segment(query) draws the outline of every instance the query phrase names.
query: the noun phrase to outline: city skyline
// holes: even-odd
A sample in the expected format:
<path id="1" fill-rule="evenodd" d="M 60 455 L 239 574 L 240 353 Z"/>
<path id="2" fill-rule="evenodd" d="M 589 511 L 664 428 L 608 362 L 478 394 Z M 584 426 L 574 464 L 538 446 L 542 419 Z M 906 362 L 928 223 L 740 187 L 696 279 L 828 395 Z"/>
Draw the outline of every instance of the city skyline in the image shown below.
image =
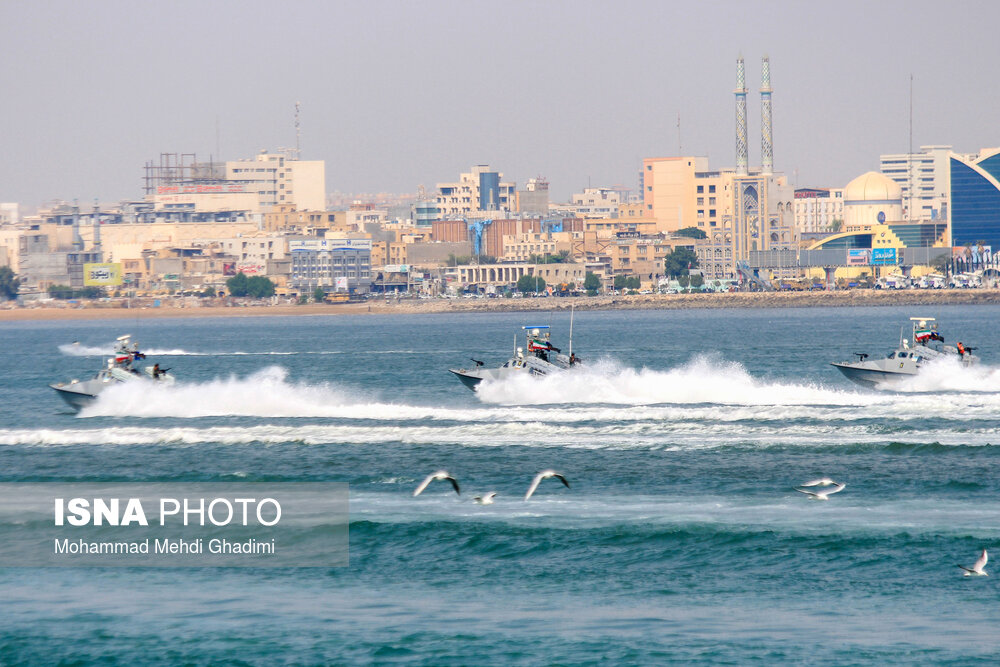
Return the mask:
<path id="1" fill-rule="evenodd" d="M 304 3 L 278 14 L 270 3 L 174 3 L 165 8 L 114 2 L 86 5 L 52 2 L 33 5 L 10 3 L 0 8 L 0 82 L 7 102 L 0 111 L 5 138 L 0 173 L 0 201 L 16 201 L 29 208 L 51 199 L 113 201 L 141 196 L 142 164 L 164 152 L 193 152 L 203 159 L 233 160 L 296 145 L 295 104 L 300 101 L 302 158 L 327 161 L 327 190 L 353 192 L 411 192 L 452 179 L 471 164 L 487 163 L 520 185 L 533 176 L 546 176 L 556 202 L 590 185 L 622 184 L 635 190 L 642 158 L 681 155 L 707 156 L 712 169 L 735 167 L 734 87 L 736 58 L 747 61 L 749 165 L 760 165 L 760 71 L 762 55 L 770 56 L 773 94 L 774 168 L 797 187 L 842 187 L 858 174 L 879 168 L 879 154 L 908 152 L 910 145 L 910 80 L 913 76 L 913 147 L 943 143 L 962 153 L 997 144 L 987 110 L 998 107 L 1000 91 L 985 84 L 976 63 L 1000 14 L 1000 7 L 983 2 L 957 3 L 946 10 L 930 2 L 838 3 L 836 12 L 822 13 L 808 5 L 718 2 L 692 5 L 632 2 L 611 10 L 595 2 L 505 3 L 501 8 L 488 4 Z"/>

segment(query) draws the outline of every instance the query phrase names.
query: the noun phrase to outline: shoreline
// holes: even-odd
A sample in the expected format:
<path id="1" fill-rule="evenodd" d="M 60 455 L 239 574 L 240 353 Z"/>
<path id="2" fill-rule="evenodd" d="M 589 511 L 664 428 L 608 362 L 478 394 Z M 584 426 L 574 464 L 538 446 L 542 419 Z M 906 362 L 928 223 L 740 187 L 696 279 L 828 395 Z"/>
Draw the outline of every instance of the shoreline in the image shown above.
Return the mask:
<path id="1" fill-rule="evenodd" d="M 24 307 L 0 309 L 0 322 L 121 319 L 150 319 L 204 317 L 235 317 L 388 314 L 483 312 L 524 312 L 568 310 L 573 306 L 578 310 L 663 310 L 686 309 L 839 307 L 872 306 L 1000 305 L 1000 289 L 944 290 L 853 290 L 826 292 L 775 292 L 643 295 L 628 296 L 560 297 L 514 299 L 392 299 L 372 299 L 366 302 L 337 304 L 193 306 L 186 304 L 131 308 L 97 306 L 75 307 Z"/>

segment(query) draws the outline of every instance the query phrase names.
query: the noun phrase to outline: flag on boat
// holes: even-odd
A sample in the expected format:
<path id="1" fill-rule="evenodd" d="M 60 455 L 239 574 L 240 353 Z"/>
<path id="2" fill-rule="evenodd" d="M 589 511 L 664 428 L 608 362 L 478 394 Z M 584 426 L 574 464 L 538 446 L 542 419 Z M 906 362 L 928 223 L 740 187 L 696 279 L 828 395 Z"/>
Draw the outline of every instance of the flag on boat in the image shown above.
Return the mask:
<path id="1" fill-rule="evenodd" d="M 933 332 L 929 329 L 922 329 L 915 332 L 915 340 L 918 342 L 925 342 L 932 338 Z"/>

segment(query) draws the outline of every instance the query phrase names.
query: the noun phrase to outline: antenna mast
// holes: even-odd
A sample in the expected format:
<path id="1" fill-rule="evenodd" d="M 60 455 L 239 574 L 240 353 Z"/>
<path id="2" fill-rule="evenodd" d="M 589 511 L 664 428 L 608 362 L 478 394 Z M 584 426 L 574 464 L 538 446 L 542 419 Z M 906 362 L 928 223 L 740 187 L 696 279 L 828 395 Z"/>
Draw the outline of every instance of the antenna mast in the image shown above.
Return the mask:
<path id="1" fill-rule="evenodd" d="M 907 205 L 907 218 L 908 222 L 912 222 L 912 211 L 914 199 L 913 166 L 913 76 L 911 72 L 910 78 L 909 101 L 909 153 L 907 161 L 908 167 L 908 185 L 909 195 Z"/>
<path id="2" fill-rule="evenodd" d="M 301 159 L 300 138 L 300 106 L 301 104 L 298 100 L 295 104 L 295 122 L 294 122 L 296 134 L 296 159 Z"/>

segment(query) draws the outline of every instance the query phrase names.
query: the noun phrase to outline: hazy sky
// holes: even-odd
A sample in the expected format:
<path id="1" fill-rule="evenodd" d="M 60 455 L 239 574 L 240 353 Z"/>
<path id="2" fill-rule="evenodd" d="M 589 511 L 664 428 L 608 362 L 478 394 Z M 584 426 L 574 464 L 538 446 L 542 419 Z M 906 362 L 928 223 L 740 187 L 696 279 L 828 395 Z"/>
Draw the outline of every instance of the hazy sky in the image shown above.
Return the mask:
<path id="1" fill-rule="evenodd" d="M 559 201 L 589 184 L 635 186 L 642 157 L 678 155 L 707 155 L 713 168 L 733 167 L 735 60 L 741 53 L 747 62 L 750 162 L 760 160 L 760 58 L 771 56 L 775 166 L 800 187 L 841 187 L 856 175 L 878 168 L 878 155 L 908 150 L 910 74 L 913 78 L 913 144 L 948 144 L 965 153 L 1000 144 L 999 3 L 922 1 L 798 2 L 537 1 L 193 2 L 61 2 L 0 0 L 0 199 L 32 207 L 52 198 L 111 201 L 141 196 L 143 165 L 164 151 L 247 159 L 263 148 L 295 147 L 294 104 L 300 100 L 302 159 L 325 159 L 329 192 L 408 192 L 455 178 L 473 164 L 488 163 L 522 185 L 530 176 L 545 175 Z"/>

